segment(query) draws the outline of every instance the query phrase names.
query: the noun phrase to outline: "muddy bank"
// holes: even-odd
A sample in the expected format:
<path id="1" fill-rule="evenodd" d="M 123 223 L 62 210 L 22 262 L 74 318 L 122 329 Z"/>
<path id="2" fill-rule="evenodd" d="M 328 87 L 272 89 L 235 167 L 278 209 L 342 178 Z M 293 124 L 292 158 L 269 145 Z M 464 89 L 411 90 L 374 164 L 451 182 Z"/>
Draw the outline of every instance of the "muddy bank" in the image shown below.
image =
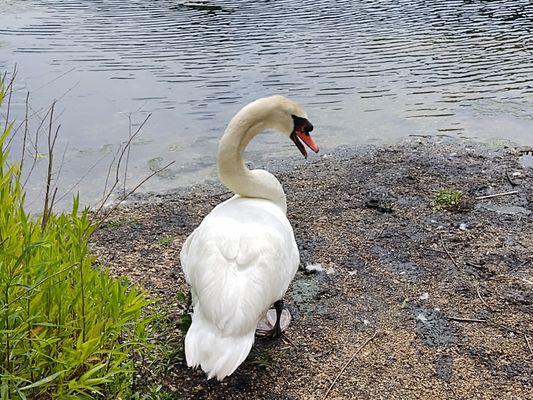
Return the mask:
<path id="1" fill-rule="evenodd" d="M 347 362 L 353 357 L 328 394 L 329 399 L 375 398 L 398 399 L 432 398 L 533 399 L 533 279 L 533 170 L 520 160 L 520 152 L 511 148 L 495 150 L 482 145 L 423 141 L 359 152 L 345 151 L 312 163 L 299 163 L 277 174 L 288 196 L 288 217 L 292 221 L 301 255 L 302 266 L 289 290 L 285 302 L 295 318 L 284 339 L 274 342 L 260 338 L 245 363 L 224 382 L 206 381 L 203 373 L 185 368 L 180 348 L 180 316 L 184 311 L 182 294 L 188 291 L 179 268 L 179 250 L 187 235 L 216 204 L 230 196 L 220 185 L 202 185 L 181 194 L 158 195 L 149 202 L 128 205 L 94 235 L 94 253 L 117 274 L 126 275 L 147 288 L 162 301 L 157 305 L 167 313 L 166 324 L 159 326 L 161 341 L 169 343 L 167 352 L 158 353 L 158 360 L 145 363 L 138 376 L 139 385 L 159 384 L 176 398 L 217 399 L 321 399 Z M 435 202 L 442 189 L 464 193 L 456 205 Z M 304 265 L 317 262 L 324 270 L 309 274 Z M 518 193 L 482 199 L 477 197 L 513 191 Z M 354 355 L 360 346 L 376 333 L 375 337 Z"/>

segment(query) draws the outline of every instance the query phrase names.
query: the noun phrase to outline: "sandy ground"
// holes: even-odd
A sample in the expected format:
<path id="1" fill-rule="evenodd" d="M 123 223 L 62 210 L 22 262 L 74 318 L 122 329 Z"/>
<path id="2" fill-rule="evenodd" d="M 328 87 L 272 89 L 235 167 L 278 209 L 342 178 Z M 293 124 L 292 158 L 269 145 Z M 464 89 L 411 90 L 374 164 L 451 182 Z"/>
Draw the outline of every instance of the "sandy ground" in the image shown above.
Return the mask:
<path id="1" fill-rule="evenodd" d="M 223 381 L 206 381 L 204 373 L 186 368 L 182 354 L 180 321 L 186 307 L 180 294 L 188 291 L 179 267 L 179 250 L 187 235 L 215 205 L 230 196 L 219 184 L 202 185 L 179 193 L 158 195 L 123 208 L 94 235 L 93 247 L 101 262 L 109 266 L 114 274 L 126 276 L 150 290 L 160 300 L 157 307 L 166 313 L 165 323 L 157 326 L 159 341 L 172 350 L 155 355 L 139 367 L 138 385 L 159 385 L 174 398 L 215 399 L 323 399 L 327 393 L 327 399 L 533 399 L 533 170 L 522 163 L 519 150 L 511 148 L 495 150 L 483 145 L 416 141 L 410 143 L 358 152 L 345 150 L 311 163 L 298 163 L 276 172 L 288 196 L 288 216 L 293 225 L 301 255 L 301 267 L 284 300 L 295 320 L 280 340 L 259 339 L 247 360 L 233 375 Z M 433 201 L 439 189 L 462 190 L 464 199 L 454 210 L 438 209 Z M 310 273 L 304 267 L 310 263 L 319 263 L 326 271 Z M 480 200 L 476 197 L 509 191 L 519 193 Z"/>

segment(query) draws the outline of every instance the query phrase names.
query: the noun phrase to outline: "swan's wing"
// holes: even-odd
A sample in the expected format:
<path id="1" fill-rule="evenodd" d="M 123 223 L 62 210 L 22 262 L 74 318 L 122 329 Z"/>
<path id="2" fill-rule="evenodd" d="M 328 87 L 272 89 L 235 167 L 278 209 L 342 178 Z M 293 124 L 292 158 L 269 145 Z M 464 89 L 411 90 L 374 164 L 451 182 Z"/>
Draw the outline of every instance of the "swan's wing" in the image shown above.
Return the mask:
<path id="1" fill-rule="evenodd" d="M 209 215 L 185 242 L 181 255 L 182 266 L 187 282 L 191 285 L 193 294 L 196 299 L 195 312 L 199 312 L 225 334 L 229 335 L 242 333 L 254 329 L 258 319 L 271 304 L 283 296 L 298 267 L 299 257 L 291 226 L 283 215 L 285 221 L 270 217 L 269 224 L 260 218 L 248 222 L 219 214 Z"/>

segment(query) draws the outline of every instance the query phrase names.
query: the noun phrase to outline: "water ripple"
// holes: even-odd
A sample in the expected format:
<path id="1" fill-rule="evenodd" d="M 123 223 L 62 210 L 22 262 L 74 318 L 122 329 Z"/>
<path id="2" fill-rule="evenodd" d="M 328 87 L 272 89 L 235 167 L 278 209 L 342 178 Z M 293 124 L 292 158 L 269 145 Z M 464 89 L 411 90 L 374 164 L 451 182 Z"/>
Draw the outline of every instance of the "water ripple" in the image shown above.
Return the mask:
<path id="1" fill-rule="evenodd" d="M 10 68 L 15 62 L 28 83 L 39 87 L 68 70 L 73 69 L 65 78 L 64 89 L 79 82 L 81 93 L 69 99 L 64 125 L 71 126 L 72 141 L 84 146 L 95 146 L 105 138 L 123 135 L 123 122 L 117 122 L 117 113 L 127 113 L 142 106 L 155 111 L 161 121 L 153 135 L 152 152 L 162 152 L 163 144 L 178 140 L 186 143 L 189 137 L 215 137 L 238 106 L 254 98 L 274 92 L 288 94 L 301 100 L 324 126 L 332 127 L 336 133 L 329 136 L 325 148 L 369 139 L 369 135 L 359 137 L 353 134 L 354 126 L 379 138 L 445 132 L 476 137 L 490 137 L 516 134 L 515 140 L 532 140 L 525 132 L 532 129 L 530 111 L 533 107 L 533 2 L 526 0 L 450 0 L 442 3 L 417 0 L 306 0 L 253 1 L 237 0 L 61 0 L 8 0 L 0 5 L 0 68 Z M 172 157 L 181 157 L 182 169 L 205 154 L 194 154 L 184 145 L 182 150 L 172 153 Z M 76 128 L 87 108 L 92 117 L 82 121 L 90 126 L 83 130 Z M 43 101 L 51 99 L 51 95 L 40 91 Z M 104 135 L 98 131 L 101 125 L 109 126 Z"/>

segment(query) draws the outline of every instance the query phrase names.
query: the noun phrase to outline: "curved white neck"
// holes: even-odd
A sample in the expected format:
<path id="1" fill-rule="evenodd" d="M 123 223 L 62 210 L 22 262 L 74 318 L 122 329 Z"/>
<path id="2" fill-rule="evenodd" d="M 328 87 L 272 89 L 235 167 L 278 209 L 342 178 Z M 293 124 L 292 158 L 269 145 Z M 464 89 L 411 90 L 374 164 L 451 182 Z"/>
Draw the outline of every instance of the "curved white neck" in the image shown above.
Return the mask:
<path id="1" fill-rule="evenodd" d="M 269 109 L 256 101 L 243 108 L 230 122 L 219 144 L 218 155 L 218 173 L 221 181 L 230 190 L 243 197 L 260 198 L 269 200 L 276 204 L 286 213 L 286 196 L 280 183 L 275 176 L 264 170 L 250 170 L 246 167 L 243 156 L 244 149 L 257 133 L 271 127 L 268 122 L 269 116 Z"/>

